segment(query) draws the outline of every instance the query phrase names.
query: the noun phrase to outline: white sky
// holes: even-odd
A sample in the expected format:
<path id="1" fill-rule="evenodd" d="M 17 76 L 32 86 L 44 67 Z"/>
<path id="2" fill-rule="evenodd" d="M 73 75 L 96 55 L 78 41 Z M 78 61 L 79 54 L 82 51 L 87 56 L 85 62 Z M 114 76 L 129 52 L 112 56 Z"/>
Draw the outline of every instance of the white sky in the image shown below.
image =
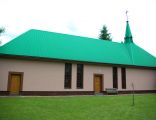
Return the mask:
<path id="1" fill-rule="evenodd" d="M 0 39 L 4 43 L 25 32 L 30 29 L 37 29 L 55 32 L 70 34 L 95 38 L 97 38 L 103 25 L 105 24 L 112 36 L 114 41 L 120 42 L 124 40 L 125 31 L 126 25 L 126 18 L 125 11 L 128 10 L 129 20 L 134 42 L 138 45 L 143 48 L 150 53 L 156 56 L 156 47 L 155 43 L 156 39 L 155 31 L 156 25 L 156 0 L 0 0 L 0 27 L 6 27 L 6 33 L 1 36 Z"/>

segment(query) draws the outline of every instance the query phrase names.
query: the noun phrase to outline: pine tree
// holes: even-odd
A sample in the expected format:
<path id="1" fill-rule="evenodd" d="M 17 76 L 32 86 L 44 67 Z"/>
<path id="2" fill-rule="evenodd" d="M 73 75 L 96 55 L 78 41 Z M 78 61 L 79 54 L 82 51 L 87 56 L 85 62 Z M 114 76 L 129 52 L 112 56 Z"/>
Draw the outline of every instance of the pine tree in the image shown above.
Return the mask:
<path id="1" fill-rule="evenodd" d="M 5 28 L 0 28 L 0 37 L 2 33 L 5 32 Z M 0 46 L 2 44 L 1 40 L 0 42 Z"/>
<path id="2" fill-rule="evenodd" d="M 5 32 L 5 28 L 0 28 L 0 35 Z"/>
<path id="3" fill-rule="evenodd" d="M 100 32 L 99 39 L 111 41 L 112 39 L 110 33 L 109 34 L 107 28 L 104 24 L 103 27 Z"/>

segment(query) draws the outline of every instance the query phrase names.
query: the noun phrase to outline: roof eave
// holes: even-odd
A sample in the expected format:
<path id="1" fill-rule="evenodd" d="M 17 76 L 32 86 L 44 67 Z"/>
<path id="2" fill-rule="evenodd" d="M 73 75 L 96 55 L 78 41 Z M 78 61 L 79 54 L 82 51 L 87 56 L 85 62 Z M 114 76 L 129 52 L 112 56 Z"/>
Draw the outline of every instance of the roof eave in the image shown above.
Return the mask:
<path id="1" fill-rule="evenodd" d="M 93 64 L 104 65 L 111 66 L 124 67 L 141 68 L 148 69 L 155 69 L 156 71 L 156 66 L 144 66 L 132 65 L 124 64 L 108 63 L 97 62 L 89 61 L 75 60 L 65 59 L 49 58 L 42 57 L 26 56 L 17 55 L 5 54 L 1 54 L 0 52 L 0 58 L 14 59 L 29 60 L 42 61 L 53 62 L 51 61 L 63 62 L 61 61 L 66 62 L 80 63 Z"/>

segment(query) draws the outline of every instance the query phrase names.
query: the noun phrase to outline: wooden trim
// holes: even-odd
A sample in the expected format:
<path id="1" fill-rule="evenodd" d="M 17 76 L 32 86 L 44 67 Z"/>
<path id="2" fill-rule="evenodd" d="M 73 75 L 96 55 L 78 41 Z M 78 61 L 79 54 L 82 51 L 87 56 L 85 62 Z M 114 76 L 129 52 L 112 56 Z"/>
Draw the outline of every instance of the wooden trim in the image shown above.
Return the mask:
<path id="1" fill-rule="evenodd" d="M 0 91 L 0 96 L 4 96 L 9 95 L 9 91 Z"/>
<path id="2" fill-rule="evenodd" d="M 94 91 L 20 91 L 20 95 L 27 96 L 58 96 L 73 95 L 94 95 Z M 137 94 L 141 94 L 150 93 L 148 94 L 152 93 L 156 93 L 156 90 L 137 90 L 133 93 Z M 128 90 L 130 91 L 118 91 L 118 94 L 132 94 L 132 91 Z M 9 91 L 0 91 L 0 96 L 5 96 L 9 95 Z M 105 96 L 106 94 L 107 96 L 106 91 L 102 91 L 102 94 L 103 92 Z"/>
<path id="3" fill-rule="evenodd" d="M 11 75 L 20 75 L 21 76 L 20 83 L 20 91 L 22 91 L 23 87 L 23 80 L 24 72 L 21 72 L 9 71 L 8 78 L 8 82 L 7 91 L 11 92 L 10 91 L 11 83 Z"/>
<path id="4" fill-rule="evenodd" d="M 141 94 L 152 93 L 156 93 L 156 90 L 136 90 L 135 89 L 134 94 Z M 132 94 L 133 93 L 132 90 L 125 90 L 121 91 L 118 91 L 118 94 Z M 105 90 L 104 92 L 103 90 L 103 93 L 107 95 Z"/>
<path id="5" fill-rule="evenodd" d="M 156 90 L 136 90 L 135 89 L 134 94 L 138 94 L 151 93 L 156 93 Z M 130 90 L 127 90 L 123 91 L 118 91 L 118 94 L 132 94 L 132 91 Z"/>
<path id="6" fill-rule="evenodd" d="M 103 86 L 104 80 L 104 75 L 102 74 L 96 74 L 96 72 L 93 76 L 93 89 L 95 94 L 95 76 L 100 76 L 102 78 L 101 81 L 101 94 L 104 89 L 104 84 Z"/>
<path id="7" fill-rule="evenodd" d="M 30 96 L 28 95 L 35 96 L 60 96 L 75 95 L 94 95 L 94 91 L 21 91 L 20 93 L 21 95 Z"/>
<path id="8" fill-rule="evenodd" d="M 13 59 L 28 60 L 39 61 L 43 61 L 52 62 L 50 61 L 63 62 L 61 61 L 66 62 L 79 63 L 86 64 L 101 65 L 111 66 L 122 67 L 132 68 L 136 68 L 147 69 L 156 70 L 156 67 L 139 66 L 133 65 L 126 65 L 118 64 L 104 63 L 93 62 L 83 61 L 73 60 L 65 59 L 67 60 L 63 59 L 50 58 L 38 57 L 26 56 L 14 55 L 4 54 L 0 54 L 0 57 L 3 58 L 9 58 Z"/>

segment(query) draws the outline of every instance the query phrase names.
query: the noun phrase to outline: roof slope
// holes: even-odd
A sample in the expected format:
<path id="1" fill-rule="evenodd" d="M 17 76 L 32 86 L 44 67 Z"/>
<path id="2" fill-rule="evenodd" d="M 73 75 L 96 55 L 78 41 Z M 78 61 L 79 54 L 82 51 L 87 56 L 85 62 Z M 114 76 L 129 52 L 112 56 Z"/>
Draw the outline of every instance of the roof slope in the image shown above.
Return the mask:
<path id="1" fill-rule="evenodd" d="M 70 60 L 86 62 L 91 62 L 102 63 L 113 64 L 132 65 L 139 66 L 152 67 L 156 67 L 156 58 L 145 51 L 133 43 L 127 44 L 101 40 L 97 39 L 83 37 L 70 35 L 51 32 L 42 31 L 38 30 L 30 30 L 6 44 L 5 45 L 0 47 L 0 54 L 23 56 L 37 57 L 46 58 L 57 59 L 66 60 Z"/>

